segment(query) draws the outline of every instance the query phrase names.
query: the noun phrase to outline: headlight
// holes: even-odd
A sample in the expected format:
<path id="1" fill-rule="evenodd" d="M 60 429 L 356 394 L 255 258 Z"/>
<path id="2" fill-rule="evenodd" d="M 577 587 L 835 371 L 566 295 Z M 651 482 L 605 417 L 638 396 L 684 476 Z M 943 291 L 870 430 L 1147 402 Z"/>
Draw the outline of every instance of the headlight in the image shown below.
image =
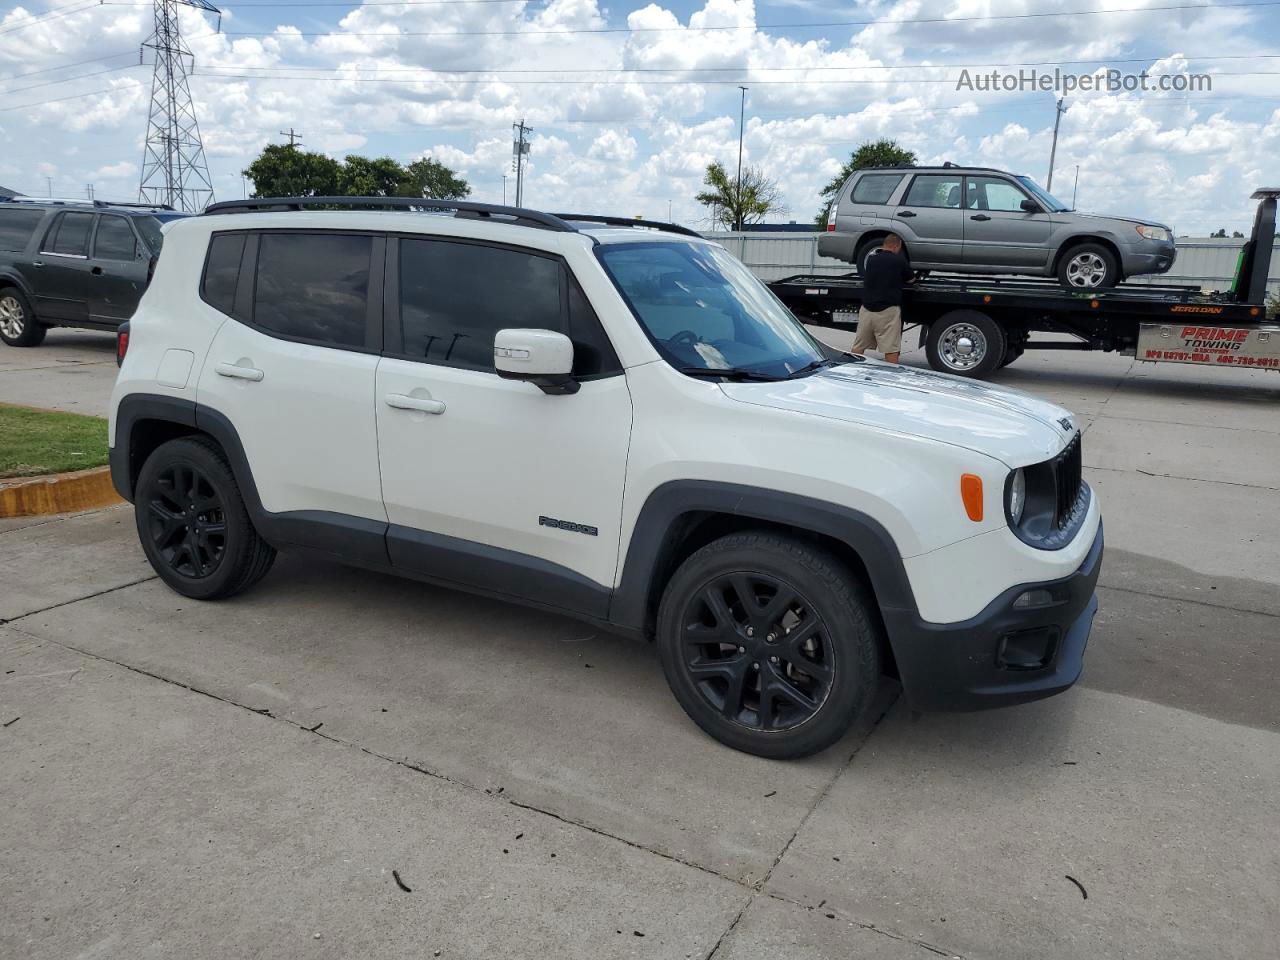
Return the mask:
<path id="1" fill-rule="evenodd" d="M 1166 241 L 1170 239 L 1169 233 L 1165 228 L 1145 225 L 1139 225 L 1135 228 L 1137 233 L 1145 239 L 1157 241 Z"/>
<path id="2" fill-rule="evenodd" d="M 1026 502 L 1026 483 L 1024 470 L 1019 468 L 1014 473 L 1008 488 L 1009 492 L 1007 508 L 1012 523 L 1016 526 L 1021 523 L 1022 517 Z"/>

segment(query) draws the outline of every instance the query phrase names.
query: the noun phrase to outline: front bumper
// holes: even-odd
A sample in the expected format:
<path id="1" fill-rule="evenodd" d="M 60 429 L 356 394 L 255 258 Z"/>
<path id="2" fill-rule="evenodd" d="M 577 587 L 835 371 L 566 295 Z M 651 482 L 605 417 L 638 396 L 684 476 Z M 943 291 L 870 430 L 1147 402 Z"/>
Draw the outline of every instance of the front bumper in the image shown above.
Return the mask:
<path id="1" fill-rule="evenodd" d="M 1121 269 L 1125 277 L 1143 274 L 1156 274 L 1168 272 L 1176 261 L 1176 246 L 1172 243 L 1149 243 L 1123 251 Z"/>
<path id="2" fill-rule="evenodd" d="M 1082 672 L 1083 658 L 1097 604 L 1095 589 L 1100 572 L 1104 540 L 1100 523 L 1094 542 L 1079 569 L 1060 580 L 1022 584 L 1005 591 L 975 617 L 957 624 L 935 624 L 922 620 L 914 610 L 882 609 L 899 675 L 909 701 L 915 709 L 930 711 L 971 710 L 1022 703 L 1051 696 L 1072 686 Z M 1020 608 L 1013 606 L 1021 595 L 1031 590 L 1048 591 L 1053 601 L 1042 606 Z"/>

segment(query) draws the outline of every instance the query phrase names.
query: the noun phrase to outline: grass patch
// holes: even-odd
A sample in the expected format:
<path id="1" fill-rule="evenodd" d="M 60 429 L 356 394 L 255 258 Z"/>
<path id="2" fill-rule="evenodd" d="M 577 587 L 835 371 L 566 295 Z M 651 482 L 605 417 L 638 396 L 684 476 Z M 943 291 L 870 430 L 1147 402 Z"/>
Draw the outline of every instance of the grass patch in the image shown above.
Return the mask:
<path id="1" fill-rule="evenodd" d="M 35 476 L 97 467 L 108 463 L 107 421 L 101 418 L 0 404 L 0 479 Z"/>

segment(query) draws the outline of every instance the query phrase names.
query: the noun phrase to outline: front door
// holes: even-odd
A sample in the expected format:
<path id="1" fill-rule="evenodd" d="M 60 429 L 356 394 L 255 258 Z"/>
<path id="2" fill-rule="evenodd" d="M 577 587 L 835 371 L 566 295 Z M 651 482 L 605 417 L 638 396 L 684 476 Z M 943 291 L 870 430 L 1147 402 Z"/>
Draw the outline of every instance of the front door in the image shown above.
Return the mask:
<path id="1" fill-rule="evenodd" d="M 95 213 L 66 211 L 54 218 L 33 261 L 32 282 L 35 298 L 34 308 L 38 318 L 55 322 L 82 323 L 89 320 L 89 302 L 92 291 L 91 265 L 88 257 L 90 240 Z"/>
<path id="2" fill-rule="evenodd" d="M 105 214 L 99 216 L 90 257 L 90 284 L 89 317 L 92 322 L 118 325 L 131 317 L 146 287 L 147 282 L 148 260 L 128 218 L 121 216 Z"/>
<path id="3" fill-rule="evenodd" d="M 633 410 L 626 381 L 587 301 L 559 258 L 534 250 L 449 239 L 403 238 L 393 241 L 387 264 L 391 306 L 387 318 L 387 351 L 377 373 L 377 426 L 383 491 L 389 522 L 388 547 L 394 564 L 410 572 L 603 616 L 617 568 L 621 502 Z M 502 328 L 552 329 L 573 338 L 580 389 L 572 395 L 548 395 L 532 384 L 499 378 L 493 367 L 493 336 Z"/>
<path id="4" fill-rule="evenodd" d="M 385 516 L 379 483 L 373 391 L 380 339 L 383 238 L 357 233 L 267 232 L 214 234 L 206 263 L 199 310 L 217 311 L 224 319 L 203 363 L 197 390 L 199 409 L 228 420 L 238 435 L 268 522 L 267 537 L 385 564 Z"/>
<path id="5" fill-rule="evenodd" d="M 966 264 L 995 268 L 1019 269 L 1046 267 L 1049 257 L 1048 242 L 1052 227 L 1050 215 L 1042 209 L 1037 212 L 1029 212 L 1021 208 L 1022 201 L 1033 199 L 1011 182 L 1003 178 L 986 176 L 968 176 L 966 207 L 964 214 L 964 260 Z"/>
<path id="6" fill-rule="evenodd" d="M 964 238 L 961 199 L 962 178 L 958 175 L 921 174 L 916 176 L 890 218 L 893 228 L 903 236 L 909 258 L 913 265 L 926 263 L 943 267 L 961 264 Z"/>

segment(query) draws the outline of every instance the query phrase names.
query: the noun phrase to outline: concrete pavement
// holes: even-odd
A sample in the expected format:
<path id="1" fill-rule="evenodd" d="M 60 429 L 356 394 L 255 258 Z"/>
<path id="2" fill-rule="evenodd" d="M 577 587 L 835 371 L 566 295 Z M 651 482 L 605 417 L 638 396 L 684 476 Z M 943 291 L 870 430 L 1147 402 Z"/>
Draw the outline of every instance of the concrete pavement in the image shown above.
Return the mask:
<path id="1" fill-rule="evenodd" d="M 1275 532 L 1280 509 L 1280 376 L 1138 365 L 1113 355 L 1027 355 L 999 378 L 1061 401 L 1082 415 L 1088 478 L 1102 496 L 1108 540 L 1097 621 L 1080 687 L 1042 704 L 976 715 L 913 717 L 886 684 L 878 711 L 836 748 L 801 763 L 773 763 L 730 752 L 701 735 L 674 705 L 651 652 L 571 621 L 358 570 L 285 556 L 257 589 L 224 604 L 194 604 L 166 590 L 144 566 L 128 508 L 0 527 L 0 725 L 0 800 L 0 957 L 88 957 L 627 956 L 722 958 L 1250 957 L 1270 952 L 1280 877 L 1273 824 L 1280 819 L 1280 541 Z"/>

